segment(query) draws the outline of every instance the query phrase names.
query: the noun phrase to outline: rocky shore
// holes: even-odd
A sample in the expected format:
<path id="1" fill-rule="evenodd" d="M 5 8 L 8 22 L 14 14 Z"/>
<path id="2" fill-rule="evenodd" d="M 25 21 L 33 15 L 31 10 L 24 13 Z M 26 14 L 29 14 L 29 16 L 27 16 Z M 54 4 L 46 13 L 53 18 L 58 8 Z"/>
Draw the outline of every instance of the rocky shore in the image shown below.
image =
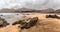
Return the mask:
<path id="1" fill-rule="evenodd" d="M 18 24 L 9 26 L 1 28 L 0 27 L 0 32 L 60 32 L 60 19 L 54 18 L 46 18 L 46 15 L 50 15 L 48 14 L 44 14 L 38 13 L 32 14 L 34 13 L 27 13 L 30 15 L 25 15 L 25 17 L 23 17 L 19 20 L 26 18 L 25 19 L 29 19 L 27 18 L 31 19 L 35 17 L 38 17 L 38 22 L 33 26 L 28 29 L 25 29 L 25 28 L 21 30 L 21 27 L 20 26 L 22 25 Z M 27 21 L 28 23 L 30 22 L 28 21 Z M 23 21 L 25 22 L 26 20 Z M 52 15 L 53 15 L 53 14 L 52 13 Z M 30 23 L 30 25 L 31 25 L 31 24 Z"/>

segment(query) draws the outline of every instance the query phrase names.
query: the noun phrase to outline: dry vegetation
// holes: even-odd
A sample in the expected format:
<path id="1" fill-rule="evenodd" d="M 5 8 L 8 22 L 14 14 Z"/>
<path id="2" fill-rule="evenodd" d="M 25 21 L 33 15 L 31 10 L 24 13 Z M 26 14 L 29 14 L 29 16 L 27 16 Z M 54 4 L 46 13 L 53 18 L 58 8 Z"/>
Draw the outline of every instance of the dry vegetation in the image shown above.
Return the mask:
<path id="1" fill-rule="evenodd" d="M 38 17 L 39 19 L 39 21 L 36 26 L 30 27 L 32 28 L 20 30 L 21 29 L 17 27 L 20 26 L 18 24 L 13 26 L 5 27 L 7 28 L 3 27 L 5 28 L 0 28 L 0 32 L 19 32 L 19 30 L 22 32 L 60 32 L 60 19 L 49 18 L 45 18 L 46 14 L 42 14 L 36 13 L 37 14 L 25 15 L 28 17 Z"/>

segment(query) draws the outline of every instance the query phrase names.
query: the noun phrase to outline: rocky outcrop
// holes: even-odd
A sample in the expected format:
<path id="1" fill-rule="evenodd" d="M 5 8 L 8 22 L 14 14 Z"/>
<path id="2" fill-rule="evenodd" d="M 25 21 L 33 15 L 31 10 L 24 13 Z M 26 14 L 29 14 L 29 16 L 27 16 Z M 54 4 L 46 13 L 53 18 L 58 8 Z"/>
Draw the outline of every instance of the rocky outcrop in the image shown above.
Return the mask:
<path id="1" fill-rule="evenodd" d="M 12 24 L 12 25 L 21 24 L 25 22 L 29 22 L 27 21 L 31 19 L 32 18 L 24 17 L 23 18 L 13 23 Z"/>
<path id="2" fill-rule="evenodd" d="M 21 29 L 27 28 L 25 29 L 27 29 L 33 26 L 37 23 L 38 19 L 38 17 L 34 17 L 31 19 L 30 20 L 28 23 L 26 22 L 25 21 L 23 25 L 22 23 Z"/>
<path id="3" fill-rule="evenodd" d="M 4 19 L 0 18 L 0 27 L 5 27 L 10 24 Z"/>
<path id="4" fill-rule="evenodd" d="M 26 28 L 27 29 L 33 26 L 37 23 L 38 19 L 38 17 L 35 17 L 27 19 L 17 21 L 12 24 L 12 25 L 21 24 L 20 28 L 22 29 Z"/>
<path id="5" fill-rule="evenodd" d="M 46 15 L 46 18 L 55 18 L 60 19 L 60 17 L 56 15 Z"/>

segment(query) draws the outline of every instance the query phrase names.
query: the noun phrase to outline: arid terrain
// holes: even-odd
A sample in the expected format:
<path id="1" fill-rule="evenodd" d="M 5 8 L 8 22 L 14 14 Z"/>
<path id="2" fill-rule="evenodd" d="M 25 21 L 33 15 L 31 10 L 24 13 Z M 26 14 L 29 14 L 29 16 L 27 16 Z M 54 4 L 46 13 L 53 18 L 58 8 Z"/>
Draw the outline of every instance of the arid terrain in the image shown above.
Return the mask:
<path id="1" fill-rule="evenodd" d="M 0 27 L 0 32 L 60 32 L 60 19 L 52 18 L 46 18 L 46 15 L 49 15 L 47 14 L 35 13 L 36 14 L 28 13 L 30 14 L 26 15 L 25 16 L 33 18 L 31 17 L 38 17 L 39 19 L 38 23 L 34 26 L 28 29 L 22 29 L 22 31 L 19 27 L 18 29 L 19 24 L 13 26 L 9 26 L 1 28 Z"/>

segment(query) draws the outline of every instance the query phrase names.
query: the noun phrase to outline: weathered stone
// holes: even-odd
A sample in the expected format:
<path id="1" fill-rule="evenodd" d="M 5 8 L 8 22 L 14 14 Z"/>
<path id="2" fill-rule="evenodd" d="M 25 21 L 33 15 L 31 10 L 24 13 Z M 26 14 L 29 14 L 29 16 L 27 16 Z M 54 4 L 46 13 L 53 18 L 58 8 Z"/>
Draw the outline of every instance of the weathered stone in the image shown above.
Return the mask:
<path id="1" fill-rule="evenodd" d="M 8 22 L 4 19 L 0 18 L 0 27 L 6 27 L 6 26 L 10 24 L 8 23 L 6 23 Z"/>
<path id="2" fill-rule="evenodd" d="M 11 25 L 21 24 L 23 21 L 23 20 L 20 20 L 15 22 Z"/>
<path id="3" fill-rule="evenodd" d="M 46 18 L 55 18 L 60 19 L 60 17 L 56 15 L 46 15 Z"/>
<path id="4" fill-rule="evenodd" d="M 13 23 L 12 25 L 21 24 L 28 21 L 29 20 L 31 19 L 29 18 L 25 18 L 23 19 L 22 19 Z"/>
<path id="5" fill-rule="evenodd" d="M 34 18 L 30 18 L 17 21 L 12 24 L 13 25 L 20 24 L 19 28 L 20 27 L 22 29 L 26 28 L 27 29 L 33 26 L 37 23 L 38 19 L 38 17 L 32 17 Z M 28 21 L 28 22 L 27 23 L 27 21 Z"/>
<path id="6" fill-rule="evenodd" d="M 27 29 L 33 26 L 37 23 L 38 19 L 38 17 L 33 17 L 33 18 L 29 20 L 31 21 L 27 23 L 26 21 L 21 27 L 21 29 L 27 28 L 25 29 Z"/>

